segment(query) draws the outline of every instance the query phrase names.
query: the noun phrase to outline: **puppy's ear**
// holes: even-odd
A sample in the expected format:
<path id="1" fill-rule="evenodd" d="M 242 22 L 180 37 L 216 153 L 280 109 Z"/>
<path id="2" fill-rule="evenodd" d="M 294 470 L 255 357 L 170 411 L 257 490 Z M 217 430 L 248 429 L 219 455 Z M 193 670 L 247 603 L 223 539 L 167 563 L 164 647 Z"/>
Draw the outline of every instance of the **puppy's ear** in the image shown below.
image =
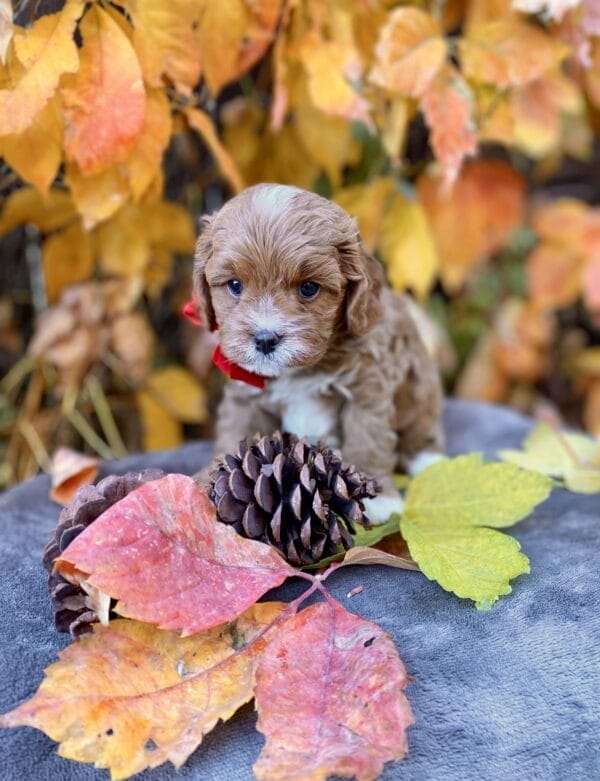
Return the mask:
<path id="1" fill-rule="evenodd" d="M 200 220 L 200 233 L 196 245 L 193 275 L 193 286 L 195 297 L 198 303 L 198 308 L 202 325 L 211 330 L 215 330 L 217 326 L 214 309 L 212 305 L 209 287 L 205 272 L 206 265 L 213 253 L 212 238 L 212 228 L 213 216 L 203 216 Z"/>
<path id="2" fill-rule="evenodd" d="M 381 316 L 382 310 L 380 300 L 380 295 L 384 280 L 383 271 L 379 263 L 366 252 L 360 242 L 360 238 L 357 233 L 352 240 L 339 244 L 337 248 L 340 257 L 341 269 L 347 280 L 347 286 L 345 302 L 345 319 L 348 332 L 353 336 L 361 336 L 369 331 L 370 329 Z"/>

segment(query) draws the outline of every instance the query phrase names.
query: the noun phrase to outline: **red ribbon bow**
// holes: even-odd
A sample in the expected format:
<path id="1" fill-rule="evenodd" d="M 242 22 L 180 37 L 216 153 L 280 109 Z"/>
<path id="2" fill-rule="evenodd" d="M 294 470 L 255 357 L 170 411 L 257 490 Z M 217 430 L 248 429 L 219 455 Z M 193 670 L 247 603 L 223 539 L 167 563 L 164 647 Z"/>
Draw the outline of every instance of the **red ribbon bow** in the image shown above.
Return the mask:
<path id="1" fill-rule="evenodd" d="M 265 387 L 265 377 L 249 372 L 238 365 L 233 363 L 226 358 L 221 350 L 220 345 L 216 345 L 212 358 L 213 364 L 219 368 L 223 373 L 231 379 L 242 381 L 250 385 L 261 389 Z M 198 302 L 195 297 L 183 306 L 181 313 L 184 317 L 197 326 L 201 326 L 202 322 L 198 314 Z"/>

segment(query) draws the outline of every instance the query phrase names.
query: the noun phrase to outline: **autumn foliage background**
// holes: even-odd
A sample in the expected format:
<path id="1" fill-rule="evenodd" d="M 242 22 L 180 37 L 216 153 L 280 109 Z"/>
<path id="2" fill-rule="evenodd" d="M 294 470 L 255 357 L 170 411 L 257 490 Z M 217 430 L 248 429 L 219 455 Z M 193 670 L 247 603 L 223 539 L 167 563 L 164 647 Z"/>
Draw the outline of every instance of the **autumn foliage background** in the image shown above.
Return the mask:
<path id="1" fill-rule="evenodd" d="M 0 236 L 0 460 L 0 486 L 48 467 L 50 455 L 60 443 L 108 457 L 134 450 L 176 446 L 186 435 L 209 436 L 221 379 L 210 366 L 211 338 L 182 321 L 178 312 L 189 296 L 196 220 L 245 186 L 264 180 L 295 184 L 333 198 L 358 218 L 366 248 L 382 259 L 394 288 L 411 290 L 440 326 L 424 325 L 426 338 L 437 352 L 449 392 L 471 399 L 508 403 L 530 412 L 549 411 L 600 436 L 600 206 L 600 5 L 594 0 L 456 0 L 402 3 L 377 0 L 141 0 L 44 2 L 0 0 Z"/>

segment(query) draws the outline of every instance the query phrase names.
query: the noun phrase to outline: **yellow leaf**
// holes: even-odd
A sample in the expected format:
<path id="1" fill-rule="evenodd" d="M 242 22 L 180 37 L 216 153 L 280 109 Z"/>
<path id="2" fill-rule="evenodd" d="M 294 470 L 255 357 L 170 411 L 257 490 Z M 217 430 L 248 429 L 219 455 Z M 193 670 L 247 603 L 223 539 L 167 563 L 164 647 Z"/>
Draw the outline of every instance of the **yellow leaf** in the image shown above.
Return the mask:
<path id="1" fill-rule="evenodd" d="M 129 197 L 130 193 L 129 184 L 126 171 L 123 166 L 116 164 L 96 174 L 83 174 L 75 163 L 66 165 L 65 180 L 71 191 L 73 199 L 86 229 L 91 229 L 98 223 L 107 219 L 117 212 Z"/>
<path id="2" fill-rule="evenodd" d="M 146 226 L 141 210 L 134 205 L 129 204 L 120 209 L 117 213 L 97 227 L 94 232 L 94 240 L 100 266 L 105 273 L 120 276 L 133 276 L 142 272 L 148 260 L 150 251 L 149 240 L 145 230 Z"/>
<path id="3" fill-rule="evenodd" d="M 239 172 L 236 164 L 228 151 L 221 142 L 218 136 L 217 131 L 209 115 L 200 109 L 186 108 L 184 112 L 191 127 L 199 133 L 214 157 L 220 170 L 232 187 L 235 193 L 239 193 L 245 186 Z"/>
<path id="4" fill-rule="evenodd" d="M 80 50 L 80 66 L 76 74 L 64 77 L 61 92 L 66 121 L 64 150 L 67 160 L 75 162 L 82 173 L 97 173 L 114 163 L 125 159 L 143 128 L 146 109 L 146 99 L 140 67 L 132 45 L 117 23 L 100 7 L 94 4 L 85 16 L 80 26 L 83 44 Z"/>
<path id="5" fill-rule="evenodd" d="M 477 135 L 473 118 L 473 100 L 470 88 L 455 68 L 447 66 L 432 82 L 421 101 L 421 108 L 431 132 L 430 143 L 443 172 L 444 186 L 449 187 L 455 182 L 464 159 L 469 156 L 473 156 L 477 151 Z"/>
<path id="6" fill-rule="evenodd" d="M 430 290 L 436 275 L 439 263 L 435 242 L 424 211 L 418 201 L 410 200 L 397 193 L 392 204 L 385 214 L 379 245 L 380 252 L 387 268 L 392 286 L 397 290 L 412 289 L 419 298 L 424 298 Z"/>
<path id="7" fill-rule="evenodd" d="M 254 65 L 262 56 L 272 42 L 282 0 L 253 0 L 249 3 L 242 0 L 229 0 L 225 2 L 206 2 L 203 6 L 204 10 L 199 31 L 203 61 L 203 76 L 215 96 L 224 85 L 236 79 Z"/>
<path id="8" fill-rule="evenodd" d="M 200 423 L 205 421 L 207 417 L 206 394 L 203 388 L 193 374 L 183 367 L 173 365 L 154 371 L 147 379 L 145 390 L 178 421 L 188 423 Z"/>
<path id="9" fill-rule="evenodd" d="M 204 3 L 193 0 L 127 0 L 124 4 L 127 10 L 131 15 L 134 29 L 133 44 L 139 59 L 145 81 L 151 86 L 158 88 L 163 86 L 163 75 L 172 81 L 180 92 L 189 96 L 199 80 L 202 60 L 202 50 L 197 31 L 202 15 Z"/>
<path id="10" fill-rule="evenodd" d="M 525 219 L 525 183 L 521 176 L 506 163 L 493 160 L 479 160 L 466 162 L 451 191 L 447 192 L 441 177 L 430 172 L 424 174 L 416 181 L 420 201 L 426 213 L 434 235 L 440 260 L 440 275 L 445 288 L 450 292 L 456 291 L 463 283 L 470 270 L 479 262 L 502 247 L 512 230 L 520 226 Z"/>
<path id="11" fill-rule="evenodd" d="M 368 252 L 373 252 L 378 244 L 384 217 L 387 202 L 394 191 L 394 184 L 390 178 L 379 177 L 366 184 L 350 186 L 336 191 L 333 196 L 333 200 L 358 220 L 359 227 L 363 245 Z"/>
<path id="12" fill-rule="evenodd" d="M 501 458 L 523 468 L 564 480 L 566 488 L 578 493 L 600 493 L 600 440 L 582 434 L 562 432 L 545 423 L 541 423 L 528 435 L 523 444 L 523 450 L 503 450 L 498 453 Z"/>
<path id="13" fill-rule="evenodd" d="M 175 419 L 169 412 L 146 391 L 141 390 L 136 393 L 136 401 L 141 419 L 144 451 L 154 451 L 178 447 L 184 440 L 182 424 Z"/>
<path id="14" fill-rule="evenodd" d="M 511 464 L 485 463 L 479 453 L 445 459 L 429 467 L 413 479 L 407 490 L 404 513 L 400 522 L 401 534 L 408 544 L 411 555 L 426 576 L 461 597 L 473 599 L 479 609 L 487 609 L 502 595 L 511 593 L 510 579 L 529 571 L 529 563 L 516 540 L 495 530 L 510 526 L 527 516 L 535 506 L 544 501 L 552 491 L 552 480 L 534 472 L 522 471 Z"/>
<path id="15" fill-rule="evenodd" d="M 23 180 L 35 186 L 45 196 L 56 176 L 62 157 L 63 120 L 58 99 L 54 96 L 32 120 L 31 124 L 20 133 L 7 135 L 0 140 L 1 152 L 5 160 L 19 175 Z"/>
<path id="16" fill-rule="evenodd" d="M 157 298 L 163 290 L 171 276 L 173 261 L 173 257 L 170 251 L 155 247 L 151 249 L 149 258 L 143 273 L 144 275 L 144 286 L 146 294 L 152 299 Z"/>
<path id="17" fill-rule="evenodd" d="M 411 107 L 409 101 L 401 97 L 394 96 L 389 102 L 387 109 L 384 114 L 383 122 L 380 123 L 381 127 L 381 138 L 382 144 L 386 152 L 392 160 L 399 162 L 403 153 L 409 125 L 412 116 Z"/>
<path id="18" fill-rule="evenodd" d="M 334 37 L 326 34 L 314 27 L 298 45 L 298 55 L 308 78 L 308 91 L 312 102 L 315 107 L 327 114 L 362 121 L 368 126 L 372 126 L 370 115 L 370 104 L 360 93 L 355 85 L 362 75 L 363 68 L 360 56 L 354 45 L 351 15 L 340 9 L 332 9 L 330 21 Z"/>
<path id="19" fill-rule="evenodd" d="M 165 201 L 157 202 L 138 206 L 144 226 L 144 231 L 151 245 L 179 253 L 193 253 L 196 239 L 193 222 L 189 213 L 183 206 Z"/>
<path id="20" fill-rule="evenodd" d="M 62 230 L 52 234 L 44 242 L 42 249 L 42 259 L 47 296 L 50 303 L 55 302 L 63 288 L 69 285 L 87 280 L 91 277 L 94 267 L 94 261 L 89 236 L 78 220 Z"/>
<path id="21" fill-rule="evenodd" d="M 567 53 L 567 49 L 540 28 L 518 20 L 509 18 L 492 22 L 477 29 L 459 41 L 459 51 L 462 72 L 466 78 L 476 83 L 490 84 L 501 90 L 512 86 L 523 85 L 535 80 L 550 70 L 555 70 Z"/>
<path id="22" fill-rule="evenodd" d="M 46 233 L 62 227 L 75 219 L 77 215 L 71 194 L 64 190 L 56 188 L 51 189 L 45 198 L 35 189 L 28 186 L 15 191 L 8 196 L 4 203 L 0 219 L 0 236 L 20 225 L 27 223 L 31 223 L 37 226 L 42 233 Z"/>
<path id="23" fill-rule="evenodd" d="M 22 75 L 12 89 L 0 89 L 0 135 L 19 133 L 28 127 L 56 90 L 60 77 L 65 73 L 71 73 L 77 70 L 79 63 L 78 51 L 73 36 L 76 24 L 85 4 L 80 0 L 69 0 L 60 12 L 41 17 L 27 30 L 19 29 L 15 34 L 13 43 L 16 55 L 24 68 Z"/>
<path id="24" fill-rule="evenodd" d="M 60 756 L 83 762 L 93 762 L 97 768 L 109 768 L 112 779 L 122 779 L 169 761 L 179 768 L 219 720 L 228 720 L 238 708 L 253 697 L 256 666 L 267 640 L 258 636 L 281 614 L 285 604 L 268 602 L 255 605 L 239 617 L 233 625 L 221 626 L 183 638 L 176 633 L 161 630 L 152 625 L 128 619 L 116 619 L 105 627 L 95 625 L 93 634 L 84 636 L 59 653 L 59 660 L 46 669 L 46 677 L 34 697 L 1 719 L 2 727 L 28 725 L 41 730 L 58 742 Z"/>
<path id="25" fill-rule="evenodd" d="M 375 64 L 369 75 L 371 81 L 386 89 L 406 97 L 418 98 L 425 92 L 445 62 L 447 51 L 447 46 L 437 22 L 427 13 L 416 8 L 401 8 L 392 11 L 387 22 L 381 29 L 375 52 L 376 57 Z"/>
<path id="26" fill-rule="evenodd" d="M 172 129 L 172 123 L 169 102 L 164 89 L 153 89 L 148 91 L 144 126 L 124 164 L 128 172 L 130 189 L 134 200 L 138 200 L 145 194 L 152 183 L 161 167 L 163 154 L 169 142 Z"/>

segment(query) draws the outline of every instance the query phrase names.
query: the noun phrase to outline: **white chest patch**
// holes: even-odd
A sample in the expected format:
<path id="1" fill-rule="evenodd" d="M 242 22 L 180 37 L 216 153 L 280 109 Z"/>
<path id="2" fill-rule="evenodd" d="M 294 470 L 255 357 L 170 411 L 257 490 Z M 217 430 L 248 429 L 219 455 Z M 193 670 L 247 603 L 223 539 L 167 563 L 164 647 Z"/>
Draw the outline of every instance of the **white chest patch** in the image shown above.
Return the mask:
<path id="1" fill-rule="evenodd" d="M 339 447 L 341 443 L 340 409 L 344 399 L 331 391 L 332 377 L 325 375 L 316 375 L 304 378 L 292 374 L 282 376 L 269 383 L 269 400 L 280 415 L 282 429 L 296 434 L 301 437 L 305 436 L 312 444 L 324 439 L 331 447 Z"/>

